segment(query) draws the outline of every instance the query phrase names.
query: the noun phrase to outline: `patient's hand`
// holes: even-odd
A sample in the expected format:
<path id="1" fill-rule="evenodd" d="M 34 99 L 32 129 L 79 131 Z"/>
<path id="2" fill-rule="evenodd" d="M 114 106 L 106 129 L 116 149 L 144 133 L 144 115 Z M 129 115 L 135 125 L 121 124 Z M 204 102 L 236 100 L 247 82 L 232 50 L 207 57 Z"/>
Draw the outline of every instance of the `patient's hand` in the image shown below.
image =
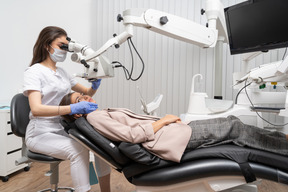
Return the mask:
<path id="1" fill-rule="evenodd" d="M 167 115 L 164 117 L 160 119 L 163 120 L 165 124 L 166 125 L 177 122 L 177 123 L 182 121 L 180 119 L 178 116 L 167 114 L 169 115 Z"/>
<path id="2" fill-rule="evenodd" d="M 163 127 L 163 126 L 168 125 L 172 123 L 179 122 L 181 122 L 180 118 L 174 115 L 166 115 L 166 116 L 157 121 L 152 123 L 153 128 L 154 132 L 155 133 Z"/>

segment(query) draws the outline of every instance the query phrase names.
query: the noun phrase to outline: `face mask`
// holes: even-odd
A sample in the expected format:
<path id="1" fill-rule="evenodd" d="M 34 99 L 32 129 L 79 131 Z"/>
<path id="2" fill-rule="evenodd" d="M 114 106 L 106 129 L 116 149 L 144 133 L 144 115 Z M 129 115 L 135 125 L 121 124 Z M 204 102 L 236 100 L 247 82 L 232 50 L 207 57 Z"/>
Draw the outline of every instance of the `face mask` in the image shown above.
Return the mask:
<path id="1" fill-rule="evenodd" d="M 48 51 L 50 55 L 50 58 L 55 62 L 63 62 L 66 58 L 67 53 L 66 51 L 55 48 L 53 48 L 50 44 L 50 46 L 54 51 L 54 53 L 52 54 Z"/>

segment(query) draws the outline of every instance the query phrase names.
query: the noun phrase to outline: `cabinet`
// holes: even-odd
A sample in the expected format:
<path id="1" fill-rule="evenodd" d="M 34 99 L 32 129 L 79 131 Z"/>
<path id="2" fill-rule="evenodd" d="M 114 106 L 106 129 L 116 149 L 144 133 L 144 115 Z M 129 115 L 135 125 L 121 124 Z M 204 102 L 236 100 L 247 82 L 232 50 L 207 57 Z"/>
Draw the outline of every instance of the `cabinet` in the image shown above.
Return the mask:
<path id="1" fill-rule="evenodd" d="M 22 138 L 19 137 L 13 134 L 11 129 L 10 122 L 10 110 L 8 109 L 1 109 L 0 112 L 0 177 L 2 177 L 2 181 L 7 181 L 9 177 L 7 176 L 10 174 L 23 168 L 28 166 L 28 164 L 23 164 L 16 166 L 14 161 L 20 158 L 21 158 L 22 154 L 21 150 L 22 148 Z"/>

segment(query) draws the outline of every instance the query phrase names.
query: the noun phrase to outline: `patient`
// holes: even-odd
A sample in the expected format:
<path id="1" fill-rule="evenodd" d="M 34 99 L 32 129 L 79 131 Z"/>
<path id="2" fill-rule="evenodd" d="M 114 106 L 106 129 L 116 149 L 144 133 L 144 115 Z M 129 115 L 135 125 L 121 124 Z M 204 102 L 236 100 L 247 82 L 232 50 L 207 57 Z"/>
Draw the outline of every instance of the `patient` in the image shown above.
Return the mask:
<path id="1" fill-rule="evenodd" d="M 244 124 L 238 118 L 233 116 L 204 120 L 192 121 L 188 123 L 181 122 L 179 117 L 172 115 L 167 115 L 162 118 L 152 116 L 136 114 L 127 109 L 116 108 L 112 109 L 97 110 L 85 115 L 88 121 L 100 134 L 113 141 L 123 141 L 133 143 L 141 143 L 143 147 L 151 153 L 163 159 L 180 162 L 182 156 L 185 151 L 190 151 L 194 149 L 214 146 L 222 144 L 233 143 L 239 146 L 244 146 L 276 153 L 288 156 L 288 145 L 287 136 L 280 132 L 273 132 L 256 127 Z M 96 102 L 89 96 L 74 92 L 63 97 L 60 105 L 65 105 L 77 103 L 83 101 Z M 67 120 L 72 121 L 83 115 L 66 115 L 62 117 Z"/>

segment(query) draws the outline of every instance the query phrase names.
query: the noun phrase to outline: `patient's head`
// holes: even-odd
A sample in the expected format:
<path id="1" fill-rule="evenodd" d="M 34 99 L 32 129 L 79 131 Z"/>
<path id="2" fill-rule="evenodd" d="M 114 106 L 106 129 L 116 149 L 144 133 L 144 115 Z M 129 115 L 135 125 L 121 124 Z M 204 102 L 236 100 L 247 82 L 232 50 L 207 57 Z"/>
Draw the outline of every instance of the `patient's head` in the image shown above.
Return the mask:
<path id="1" fill-rule="evenodd" d="M 91 97 L 87 95 L 83 95 L 83 94 L 77 92 L 73 92 L 68 94 L 63 97 L 59 105 L 60 106 L 68 105 L 77 103 L 83 101 L 91 102 L 96 103 L 96 101 Z M 65 120 L 72 121 L 73 121 L 78 118 L 85 115 L 80 114 L 76 114 L 72 115 L 66 114 L 68 115 L 62 115 L 62 116 Z"/>

